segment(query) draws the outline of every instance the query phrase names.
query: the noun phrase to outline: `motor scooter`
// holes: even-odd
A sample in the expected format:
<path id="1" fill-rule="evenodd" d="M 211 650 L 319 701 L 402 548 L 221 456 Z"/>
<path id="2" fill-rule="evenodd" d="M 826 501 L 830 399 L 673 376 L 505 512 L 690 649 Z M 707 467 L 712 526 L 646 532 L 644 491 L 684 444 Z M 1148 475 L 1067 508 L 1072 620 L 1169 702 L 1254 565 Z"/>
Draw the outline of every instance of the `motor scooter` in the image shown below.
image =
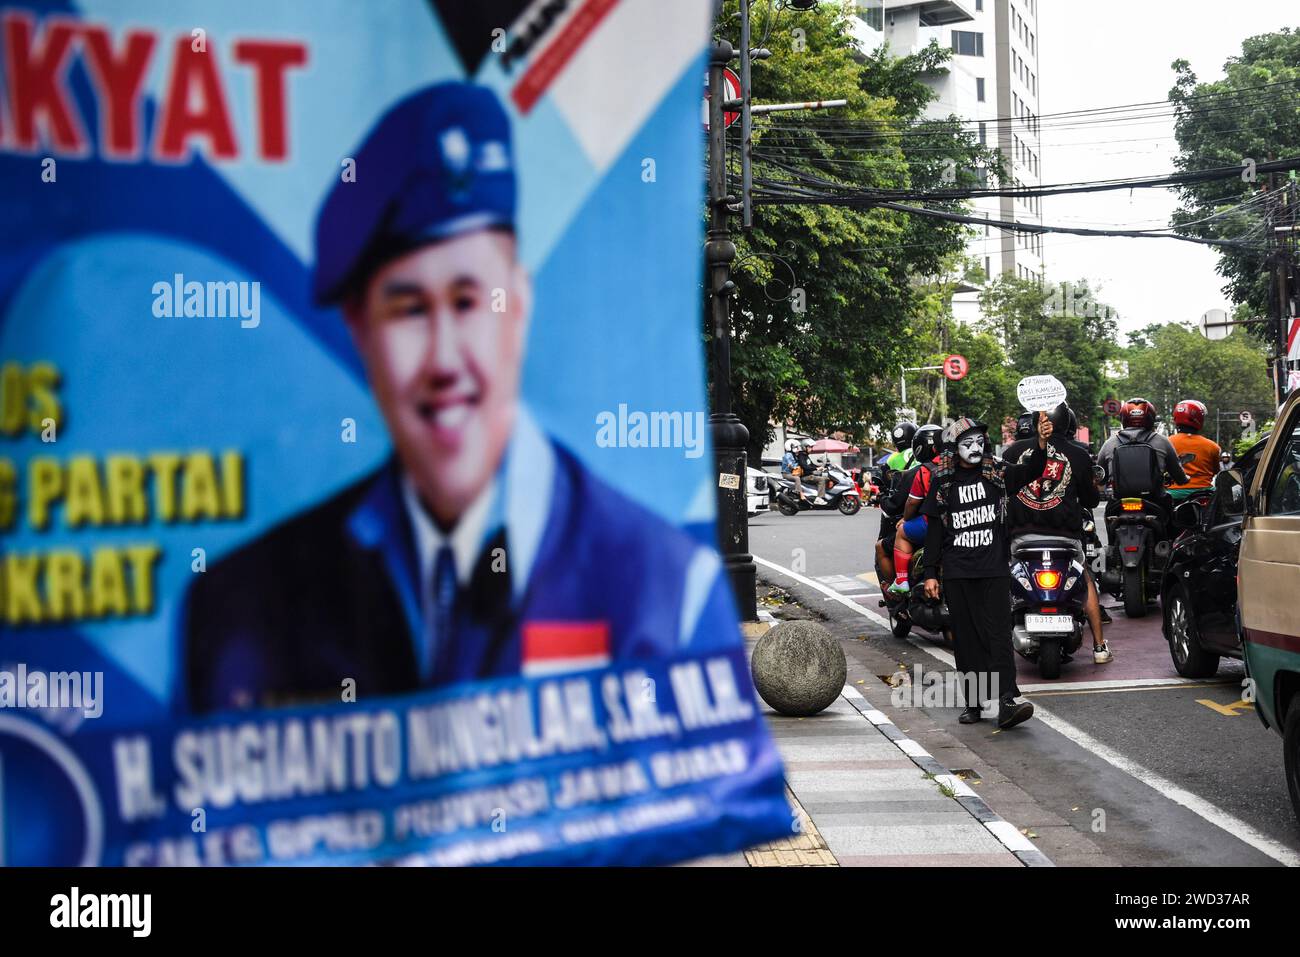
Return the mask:
<path id="1" fill-rule="evenodd" d="M 880 565 L 879 555 L 876 559 L 875 571 L 883 593 L 878 605 L 887 610 L 891 632 L 897 638 L 904 638 L 915 628 L 931 640 L 950 649 L 954 644 L 949 622 L 949 614 L 946 600 L 933 601 L 926 598 L 923 590 L 924 548 L 914 551 L 909 571 L 909 591 L 906 595 L 892 594 L 886 590 L 890 582 Z"/>
<path id="2" fill-rule="evenodd" d="M 1088 594 L 1083 557 L 1078 540 L 1071 538 L 1022 534 L 1013 541 L 1010 567 L 1013 626 L 1012 640 L 1014 649 L 1026 659 L 1037 663 L 1041 677 L 1050 680 L 1060 677 L 1062 663 L 1070 660 L 1081 644 L 1086 615 L 1084 610 Z"/>
<path id="3" fill-rule="evenodd" d="M 796 480 L 782 476 L 777 481 L 776 505 L 783 515 L 793 516 L 804 510 L 825 511 L 837 510 L 848 517 L 855 514 L 862 508 L 862 492 L 847 472 L 834 466 L 825 466 L 831 480 L 827 486 L 824 504 L 814 504 L 815 491 L 804 484 L 804 498 L 800 497 L 799 491 L 796 487 Z"/>

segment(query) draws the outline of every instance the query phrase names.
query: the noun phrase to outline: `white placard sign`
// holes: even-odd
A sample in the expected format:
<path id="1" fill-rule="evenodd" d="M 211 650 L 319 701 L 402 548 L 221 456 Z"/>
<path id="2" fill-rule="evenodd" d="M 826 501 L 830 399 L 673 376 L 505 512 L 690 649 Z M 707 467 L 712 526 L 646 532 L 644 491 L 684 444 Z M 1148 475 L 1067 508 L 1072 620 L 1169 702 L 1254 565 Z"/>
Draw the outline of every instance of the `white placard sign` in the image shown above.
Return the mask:
<path id="1" fill-rule="evenodd" d="M 1018 386 L 1018 397 L 1021 404 L 1028 412 L 1050 412 L 1058 405 L 1066 400 L 1066 390 L 1063 384 L 1052 375 L 1028 376 L 1021 380 Z"/>

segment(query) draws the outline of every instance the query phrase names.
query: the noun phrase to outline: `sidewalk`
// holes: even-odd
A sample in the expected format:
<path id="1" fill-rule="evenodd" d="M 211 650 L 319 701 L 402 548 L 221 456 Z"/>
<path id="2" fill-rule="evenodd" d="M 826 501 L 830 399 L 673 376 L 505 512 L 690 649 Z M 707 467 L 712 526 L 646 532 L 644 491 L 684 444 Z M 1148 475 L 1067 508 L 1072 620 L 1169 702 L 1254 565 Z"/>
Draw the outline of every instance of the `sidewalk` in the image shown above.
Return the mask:
<path id="1" fill-rule="evenodd" d="M 824 713 L 808 718 L 783 717 L 760 702 L 785 765 L 789 798 L 801 824 L 789 839 L 752 848 L 743 853 L 705 859 L 695 864 L 718 866 L 1051 866 L 1051 862 L 1014 826 L 1000 818 L 959 776 L 953 774 L 868 702 L 852 685 L 846 685 L 840 697 Z M 770 623 L 747 627 L 749 650 Z"/>

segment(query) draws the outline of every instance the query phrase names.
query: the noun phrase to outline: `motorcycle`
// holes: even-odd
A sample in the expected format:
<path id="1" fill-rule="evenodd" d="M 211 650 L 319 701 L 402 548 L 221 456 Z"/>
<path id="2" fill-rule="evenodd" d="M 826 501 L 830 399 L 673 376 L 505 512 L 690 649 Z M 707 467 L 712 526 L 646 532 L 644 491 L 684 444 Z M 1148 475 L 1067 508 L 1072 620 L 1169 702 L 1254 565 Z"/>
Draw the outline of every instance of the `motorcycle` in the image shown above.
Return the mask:
<path id="1" fill-rule="evenodd" d="M 1084 609 L 1088 592 L 1083 561 L 1079 556 L 1077 542 L 1071 538 L 1025 535 L 1013 542 L 1010 568 L 1013 624 L 1012 642 L 1017 653 L 1037 664 L 1042 678 L 1050 680 L 1060 677 L 1062 663 L 1068 661 L 1081 644 L 1086 615 Z"/>
<path id="2" fill-rule="evenodd" d="M 776 504 L 783 515 L 793 516 L 804 510 L 824 511 L 837 510 L 848 517 L 855 514 L 862 508 L 862 491 L 847 472 L 834 466 L 825 466 L 831 478 L 826 490 L 824 504 L 814 504 L 815 490 L 804 486 L 805 498 L 801 498 L 795 480 L 782 476 L 778 481 Z"/>
<path id="3" fill-rule="evenodd" d="M 1105 517 L 1108 536 L 1105 569 L 1098 578 L 1103 589 L 1115 596 L 1123 599 L 1125 614 L 1130 618 L 1139 618 L 1147 615 L 1149 599 L 1159 594 L 1165 566 L 1172 546 L 1168 531 L 1168 516 L 1164 505 L 1147 497 L 1124 497 L 1119 499 L 1119 509 Z"/>
<path id="4" fill-rule="evenodd" d="M 923 549 L 918 549 L 913 555 L 909 571 L 910 592 L 905 595 L 892 594 L 886 591 L 890 581 L 884 574 L 877 555 L 875 567 L 877 580 L 881 585 L 883 593 L 879 606 L 887 610 L 891 632 L 895 638 L 904 638 L 915 628 L 925 633 L 926 638 L 950 648 L 954 645 L 948 619 L 949 613 L 945 600 L 932 601 L 925 598 L 923 592 Z"/>

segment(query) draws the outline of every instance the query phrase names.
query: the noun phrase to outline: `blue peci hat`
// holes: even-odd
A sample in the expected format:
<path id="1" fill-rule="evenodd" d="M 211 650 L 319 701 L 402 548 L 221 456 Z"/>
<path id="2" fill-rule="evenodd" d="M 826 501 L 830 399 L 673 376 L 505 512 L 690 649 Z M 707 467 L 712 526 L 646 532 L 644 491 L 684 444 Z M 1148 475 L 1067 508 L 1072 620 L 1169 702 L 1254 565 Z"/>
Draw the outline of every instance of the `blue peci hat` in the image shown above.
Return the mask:
<path id="1" fill-rule="evenodd" d="M 351 287 L 383 263 L 414 248 L 480 228 L 514 228 L 516 189 L 509 120 L 495 93 L 483 87 L 454 80 L 423 88 L 398 103 L 380 118 L 354 154 L 356 179 L 336 182 L 320 209 L 315 232 L 316 259 L 312 294 L 319 305 L 340 301 Z"/>

